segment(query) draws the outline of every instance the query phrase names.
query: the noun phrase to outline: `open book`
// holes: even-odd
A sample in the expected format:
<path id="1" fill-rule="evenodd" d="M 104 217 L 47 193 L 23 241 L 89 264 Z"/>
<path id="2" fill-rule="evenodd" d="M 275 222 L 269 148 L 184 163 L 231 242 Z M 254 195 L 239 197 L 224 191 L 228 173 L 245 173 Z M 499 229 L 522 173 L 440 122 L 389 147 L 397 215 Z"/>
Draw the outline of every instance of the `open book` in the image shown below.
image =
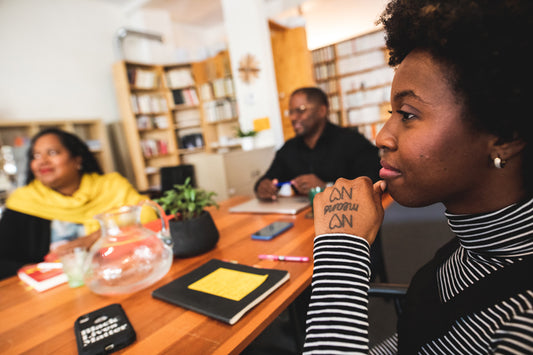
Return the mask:
<path id="1" fill-rule="evenodd" d="M 259 268 L 212 259 L 193 271 L 153 291 L 152 297 L 186 308 L 232 325 L 236 323 L 244 314 L 268 296 L 289 279 L 289 272 L 284 270 Z"/>

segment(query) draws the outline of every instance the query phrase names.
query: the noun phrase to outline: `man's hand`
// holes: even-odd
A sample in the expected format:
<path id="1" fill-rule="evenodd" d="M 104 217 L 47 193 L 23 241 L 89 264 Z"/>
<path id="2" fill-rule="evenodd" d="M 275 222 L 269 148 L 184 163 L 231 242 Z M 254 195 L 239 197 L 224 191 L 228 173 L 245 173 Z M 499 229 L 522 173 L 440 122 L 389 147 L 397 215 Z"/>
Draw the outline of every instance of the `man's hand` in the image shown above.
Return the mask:
<path id="1" fill-rule="evenodd" d="M 325 188 L 326 183 L 319 178 L 313 174 L 304 174 L 306 175 L 301 175 L 292 180 L 291 183 L 297 191 L 300 194 L 304 195 L 308 195 L 310 189 L 314 187 L 318 187 Z"/>
<path id="2" fill-rule="evenodd" d="M 316 235 L 336 233 L 344 233 L 358 236 L 364 238 L 371 244 L 373 243 L 383 220 L 384 212 L 381 201 L 381 197 L 385 188 L 385 181 L 380 181 L 372 185 L 372 181 L 367 177 L 361 177 L 354 180 L 349 180 L 342 178 L 338 179 L 334 186 L 328 188 L 315 196 L 313 205 L 315 229 Z"/>
<path id="3" fill-rule="evenodd" d="M 277 186 L 278 180 L 279 179 L 272 179 L 274 180 L 267 179 L 263 179 L 259 184 L 257 188 L 256 193 L 257 198 L 264 200 L 274 200 L 277 198 L 278 190 L 279 190 Z"/>

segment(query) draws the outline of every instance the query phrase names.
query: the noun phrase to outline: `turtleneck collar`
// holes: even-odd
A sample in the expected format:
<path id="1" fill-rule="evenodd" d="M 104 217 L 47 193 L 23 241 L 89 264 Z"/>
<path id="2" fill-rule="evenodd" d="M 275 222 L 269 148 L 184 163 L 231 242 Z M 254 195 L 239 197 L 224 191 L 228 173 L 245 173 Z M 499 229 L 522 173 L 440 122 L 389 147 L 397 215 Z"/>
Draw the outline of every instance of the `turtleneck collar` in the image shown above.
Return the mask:
<path id="1" fill-rule="evenodd" d="M 462 247 L 469 252 L 486 256 L 495 257 L 521 257 L 527 255 L 533 254 L 533 198 L 519 203 L 516 203 L 496 211 L 487 213 L 467 215 L 463 214 L 459 215 L 445 212 L 450 228 L 457 236 Z"/>

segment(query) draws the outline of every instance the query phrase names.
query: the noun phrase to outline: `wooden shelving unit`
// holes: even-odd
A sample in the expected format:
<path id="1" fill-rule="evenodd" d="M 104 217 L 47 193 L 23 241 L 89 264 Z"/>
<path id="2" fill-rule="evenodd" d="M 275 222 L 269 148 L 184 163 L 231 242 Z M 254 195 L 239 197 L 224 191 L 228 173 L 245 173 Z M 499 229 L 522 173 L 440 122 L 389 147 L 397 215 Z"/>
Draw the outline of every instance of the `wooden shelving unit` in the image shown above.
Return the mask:
<path id="1" fill-rule="evenodd" d="M 388 116 L 387 111 L 390 106 L 390 87 L 394 73 L 392 68 L 387 65 L 388 59 L 385 47 L 383 30 L 378 30 L 370 33 L 355 37 L 327 46 L 312 51 L 314 75 L 318 86 L 322 88 L 328 95 L 330 100 L 330 120 L 343 126 L 355 127 L 374 143 L 376 134 L 385 122 Z"/>
<path id="2" fill-rule="evenodd" d="M 47 128 L 59 128 L 77 135 L 86 142 L 98 161 L 104 172 L 112 172 L 114 168 L 109 142 L 105 126 L 100 119 L 86 119 L 82 120 L 62 120 L 40 121 L 0 121 L 0 146 L 5 145 L 16 147 L 27 147 L 32 137 L 40 131 Z"/>
<path id="3" fill-rule="evenodd" d="M 213 152 L 222 147 L 231 148 L 239 145 L 232 144 L 236 129 L 239 127 L 237 105 L 234 90 L 234 86 L 229 56 L 228 51 L 222 51 L 215 56 L 204 61 L 193 65 L 193 72 L 197 82 L 202 109 L 203 119 L 202 128 L 206 142 L 206 151 Z"/>
<path id="4" fill-rule="evenodd" d="M 220 146 L 220 137 L 233 137 L 235 128 L 238 124 L 228 52 L 221 52 L 216 56 L 200 62 L 182 64 L 154 65 L 122 61 L 114 64 L 113 73 L 117 96 L 132 163 L 137 189 L 144 191 L 159 187 L 160 181 L 159 171 L 161 167 L 177 165 L 181 162 L 183 156 L 213 150 Z"/>
<path id="5" fill-rule="evenodd" d="M 159 65 L 151 65 L 122 61 L 114 64 L 113 69 L 113 74 L 117 97 L 129 150 L 137 189 L 144 191 L 158 185 L 160 181 L 159 172 L 160 167 L 180 164 L 171 111 L 173 107 L 170 101 L 172 93 L 165 85 L 164 68 Z"/>
<path id="6" fill-rule="evenodd" d="M 177 65 L 163 66 L 164 76 L 164 86 L 169 89 L 167 93 L 170 111 L 179 154 L 189 154 L 195 152 L 200 152 L 204 150 L 205 146 L 204 136 L 202 130 L 202 117 L 201 104 L 198 95 L 198 89 L 192 68 L 192 64 L 181 64 Z"/>

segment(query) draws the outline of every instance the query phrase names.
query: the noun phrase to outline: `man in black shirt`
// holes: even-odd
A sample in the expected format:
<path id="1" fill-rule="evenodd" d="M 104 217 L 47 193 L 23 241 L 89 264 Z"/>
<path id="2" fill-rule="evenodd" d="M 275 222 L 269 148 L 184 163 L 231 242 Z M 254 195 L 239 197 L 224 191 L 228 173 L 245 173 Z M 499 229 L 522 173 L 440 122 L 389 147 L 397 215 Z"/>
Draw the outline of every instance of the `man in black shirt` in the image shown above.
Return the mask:
<path id="1" fill-rule="evenodd" d="M 310 189 L 318 186 L 324 188 L 328 183 L 332 183 L 340 177 L 352 179 L 362 176 L 369 176 L 375 183 L 379 178 L 379 171 L 380 167 L 377 147 L 372 144 L 362 135 L 353 129 L 340 127 L 329 122 L 328 117 L 329 104 L 327 96 L 321 89 L 314 87 L 306 87 L 295 90 L 291 95 L 289 106 L 290 119 L 297 137 L 289 139 L 277 153 L 267 172 L 255 183 L 255 192 L 257 197 L 261 199 L 273 199 L 277 197 L 279 183 L 290 182 L 293 188 L 298 194 L 307 195 Z"/>

